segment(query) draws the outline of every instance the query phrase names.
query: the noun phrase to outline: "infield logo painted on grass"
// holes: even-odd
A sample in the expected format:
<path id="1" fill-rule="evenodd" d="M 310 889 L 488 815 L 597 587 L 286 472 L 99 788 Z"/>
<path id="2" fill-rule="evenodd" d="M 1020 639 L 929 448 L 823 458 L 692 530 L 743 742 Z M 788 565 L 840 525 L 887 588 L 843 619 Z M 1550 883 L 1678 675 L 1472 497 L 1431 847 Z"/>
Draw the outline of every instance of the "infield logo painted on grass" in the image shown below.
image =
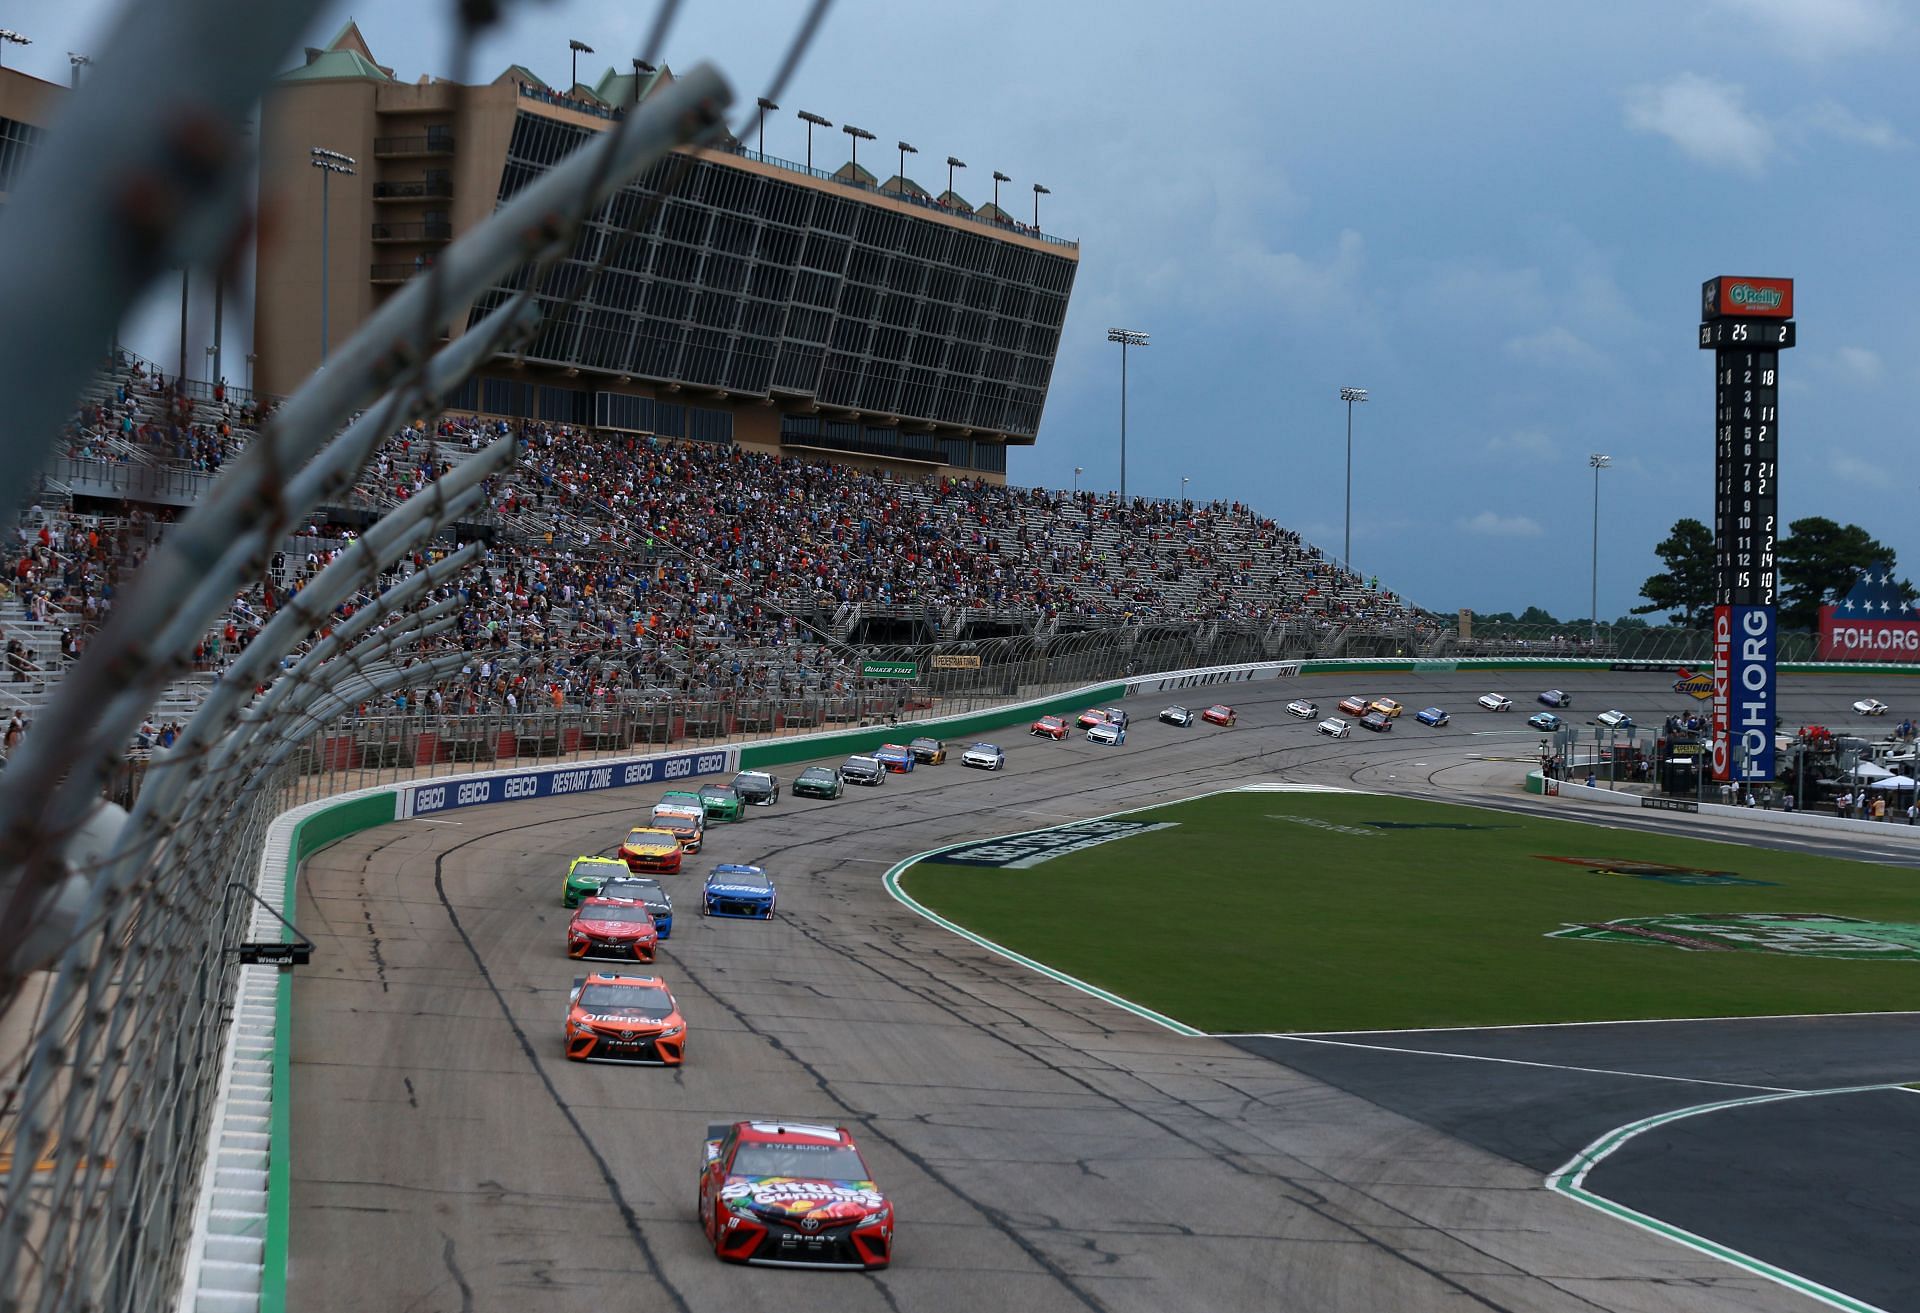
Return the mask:
<path id="1" fill-rule="evenodd" d="M 1632 859 L 1612 859 L 1557 855 L 1535 854 L 1538 859 L 1582 868 L 1594 874 L 1622 876 L 1679 886 L 1756 886 L 1773 887 L 1775 882 L 1747 878 L 1730 871 L 1705 869 Z"/>
<path id="2" fill-rule="evenodd" d="M 1920 961 L 1920 924 L 1880 922 L 1825 914 L 1728 913 L 1703 915 L 1670 914 L 1564 926 L 1546 937 L 1607 942 L 1665 945 L 1692 951 L 1733 951 L 1873 961 Z"/>
<path id="3" fill-rule="evenodd" d="M 1063 855 L 1152 831 L 1176 827 L 1174 822 L 1155 823 L 1119 820 L 1090 820 L 1049 829 L 953 848 L 923 859 L 928 863 L 986 867 L 1000 869 L 1028 869 Z"/>

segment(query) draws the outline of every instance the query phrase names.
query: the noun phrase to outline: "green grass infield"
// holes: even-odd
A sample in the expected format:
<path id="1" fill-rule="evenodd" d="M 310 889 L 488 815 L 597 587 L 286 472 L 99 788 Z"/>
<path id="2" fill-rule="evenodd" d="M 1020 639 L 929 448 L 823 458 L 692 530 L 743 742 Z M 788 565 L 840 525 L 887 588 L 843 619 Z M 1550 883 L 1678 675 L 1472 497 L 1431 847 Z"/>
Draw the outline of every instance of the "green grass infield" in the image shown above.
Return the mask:
<path id="1" fill-rule="evenodd" d="M 1237 792 L 1126 814 L 1123 820 L 1167 825 L 1015 868 L 990 863 L 1024 858 L 1019 846 L 938 854 L 907 869 L 899 883 L 913 899 L 988 940 L 1184 1023 L 1211 1032 L 1316 1031 L 1920 1009 L 1920 874 L 1910 870 L 1365 793 Z"/>

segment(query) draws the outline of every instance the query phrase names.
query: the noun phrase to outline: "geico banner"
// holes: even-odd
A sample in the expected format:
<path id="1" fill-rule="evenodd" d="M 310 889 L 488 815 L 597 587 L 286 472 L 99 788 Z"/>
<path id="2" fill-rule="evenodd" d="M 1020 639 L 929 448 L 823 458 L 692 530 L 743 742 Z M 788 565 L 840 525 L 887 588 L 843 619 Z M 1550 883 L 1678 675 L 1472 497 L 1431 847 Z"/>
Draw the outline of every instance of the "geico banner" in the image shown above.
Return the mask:
<path id="1" fill-rule="evenodd" d="M 720 749 L 626 761 L 559 767 L 425 782 L 404 787 L 398 818 L 426 816 L 465 807 L 526 800 L 687 779 L 726 772 L 730 767 L 730 751 Z"/>
<path id="2" fill-rule="evenodd" d="M 1228 667 L 1198 669 L 1164 676 L 1128 681 L 1128 696 L 1135 696 L 1160 692 L 1293 677 L 1301 674 L 1301 661 L 1280 661 Z"/>
<path id="3" fill-rule="evenodd" d="M 1776 635 L 1776 612 L 1772 606 L 1734 606 L 1730 609 L 1731 723 L 1735 746 L 1732 764 L 1732 778 L 1738 781 L 1770 781 L 1774 778 Z"/>
<path id="4" fill-rule="evenodd" d="M 1920 620 L 1911 619 L 1911 613 L 1901 618 L 1858 619 L 1836 614 L 1837 606 L 1820 607 L 1817 657 L 1822 660 L 1910 662 L 1920 658 Z"/>

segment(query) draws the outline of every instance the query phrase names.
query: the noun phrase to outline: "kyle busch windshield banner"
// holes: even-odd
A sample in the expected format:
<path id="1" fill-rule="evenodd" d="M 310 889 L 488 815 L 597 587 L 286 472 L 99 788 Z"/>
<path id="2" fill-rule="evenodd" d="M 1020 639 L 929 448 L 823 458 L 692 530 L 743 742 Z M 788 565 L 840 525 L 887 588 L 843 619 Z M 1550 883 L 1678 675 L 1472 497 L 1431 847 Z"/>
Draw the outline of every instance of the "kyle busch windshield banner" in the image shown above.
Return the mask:
<path id="1" fill-rule="evenodd" d="M 411 785 L 403 790 L 397 819 L 426 816 L 464 807 L 534 799 L 623 787 L 675 781 L 729 772 L 732 759 L 729 749 L 716 750 L 660 756 L 638 761 L 625 760 L 438 780 Z"/>

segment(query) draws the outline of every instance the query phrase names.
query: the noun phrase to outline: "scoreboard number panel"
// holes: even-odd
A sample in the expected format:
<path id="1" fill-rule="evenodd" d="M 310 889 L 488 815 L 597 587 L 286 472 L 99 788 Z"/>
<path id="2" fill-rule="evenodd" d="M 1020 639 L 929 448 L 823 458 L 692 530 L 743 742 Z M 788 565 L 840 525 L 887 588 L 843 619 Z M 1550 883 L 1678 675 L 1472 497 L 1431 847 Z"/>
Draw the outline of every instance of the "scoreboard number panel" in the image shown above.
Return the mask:
<path id="1" fill-rule="evenodd" d="M 1703 283 L 1698 348 L 1715 352 L 1714 485 L 1715 581 L 1714 668 L 1715 672 L 1713 777 L 1717 780 L 1747 782 L 1772 780 L 1778 572 L 1779 402 L 1780 352 L 1796 345 L 1792 279 L 1722 276 Z"/>

